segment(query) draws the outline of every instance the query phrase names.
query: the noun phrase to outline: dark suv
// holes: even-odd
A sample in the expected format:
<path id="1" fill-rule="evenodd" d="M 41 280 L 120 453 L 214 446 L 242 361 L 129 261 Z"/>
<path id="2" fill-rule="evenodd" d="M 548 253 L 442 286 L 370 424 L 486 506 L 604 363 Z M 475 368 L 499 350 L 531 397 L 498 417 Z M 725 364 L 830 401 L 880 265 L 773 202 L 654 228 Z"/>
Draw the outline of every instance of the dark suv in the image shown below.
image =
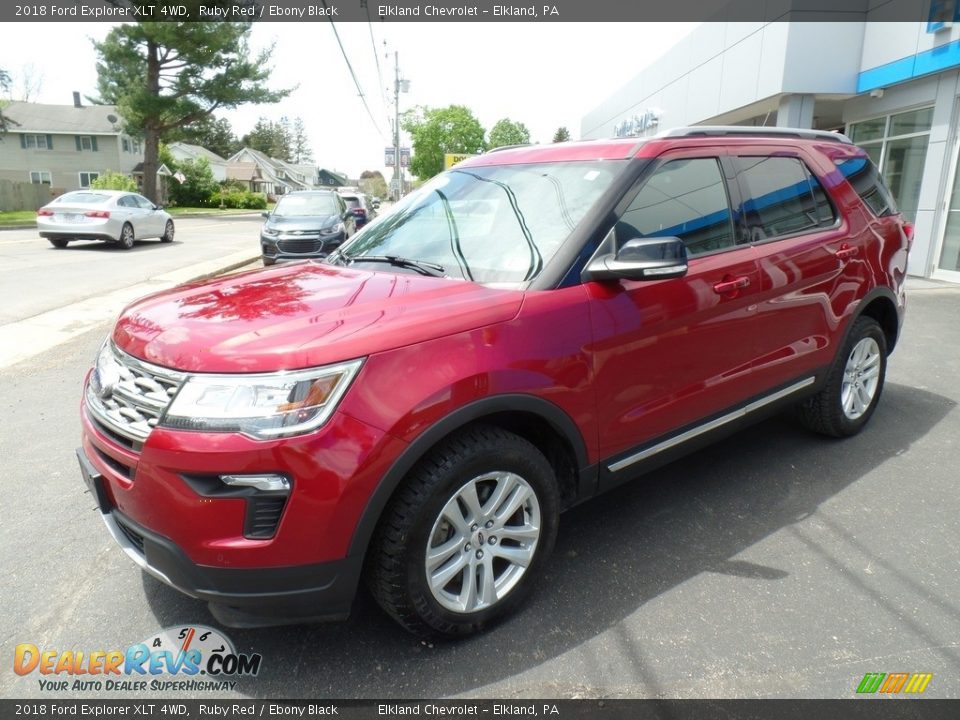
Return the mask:
<path id="1" fill-rule="evenodd" d="M 344 618 L 362 578 L 387 612 L 417 634 L 462 635 L 477 631 L 514 608 L 537 581 L 552 548 L 560 511 L 777 410 L 794 407 L 805 426 L 831 436 L 860 432 L 878 405 L 889 354 L 897 343 L 904 306 L 903 284 L 911 233 L 866 154 L 841 135 L 805 130 L 694 127 L 643 140 L 627 139 L 515 148 L 475 157 L 434 178 L 325 260 L 214 279 L 147 297 L 127 307 L 103 345 L 84 388 L 80 465 L 112 535 L 141 569 L 209 604 L 222 623 L 245 625 Z"/>
<path id="2" fill-rule="evenodd" d="M 272 211 L 263 213 L 265 220 L 260 233 L 261 250 L 264 265 L 271 265 L 280 260 L 290 260 L 324 257 L 337 248 L 356 232 L 357 226 L 353 213 L 338 193 L 331 191 L 297 191 L 282 196 Z"/>

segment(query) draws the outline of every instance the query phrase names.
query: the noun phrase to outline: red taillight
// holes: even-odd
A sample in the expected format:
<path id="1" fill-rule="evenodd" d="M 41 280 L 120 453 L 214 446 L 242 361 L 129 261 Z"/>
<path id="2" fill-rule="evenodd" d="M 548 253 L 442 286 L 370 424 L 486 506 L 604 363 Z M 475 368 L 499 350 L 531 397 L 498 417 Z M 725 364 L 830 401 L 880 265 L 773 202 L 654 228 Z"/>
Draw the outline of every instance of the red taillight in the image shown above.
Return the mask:
<path id="1" fill-rule="evenodd" d="M 903 222 L 902 226 L 906 239 L 907 239 L 908 247 L 911 246 L 914 238 L 914 224 L 910 222 Z"/>
<path id="2" fill-rule="evenodd" d="M 52 210 L 42 208 L 37 211 L 37 216 L 51 216 L 54 214 Z"/>
<path id="3" fill-rule="evenodd" d="M 89 211 L 84 213 L 86 217 L 106 219 L 110 217 L 110 211 Z"/>

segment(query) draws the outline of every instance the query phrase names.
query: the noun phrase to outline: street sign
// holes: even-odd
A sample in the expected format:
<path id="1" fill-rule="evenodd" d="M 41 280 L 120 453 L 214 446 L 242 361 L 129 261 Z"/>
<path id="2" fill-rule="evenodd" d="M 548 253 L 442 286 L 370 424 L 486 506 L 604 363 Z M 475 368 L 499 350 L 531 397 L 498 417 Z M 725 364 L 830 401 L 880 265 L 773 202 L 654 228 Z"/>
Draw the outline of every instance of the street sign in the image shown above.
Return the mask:
<path id="1" fill-rule="evenodd" d="M 444 169 L 448 169 L 462 161 L 477 155 L 475 154 L 470 154 L 462 153 L 456 154 L 448 153 L 444 155 Z"/>
<path id="2" fill-rule="evenodd" d="M 409 167 L 410 163 L 410 159 L 411 151 L 409 147 L 400 147 L 400 157 L 401 167 Z"/>
<path id="3" fill-rule="evenodd" d="M 384 150 L 384 165 L 388 167 L 392 167 L 396 165 L 396 154 L 395 156 L 396 149 L 393 147 L 386 147 Z"/>

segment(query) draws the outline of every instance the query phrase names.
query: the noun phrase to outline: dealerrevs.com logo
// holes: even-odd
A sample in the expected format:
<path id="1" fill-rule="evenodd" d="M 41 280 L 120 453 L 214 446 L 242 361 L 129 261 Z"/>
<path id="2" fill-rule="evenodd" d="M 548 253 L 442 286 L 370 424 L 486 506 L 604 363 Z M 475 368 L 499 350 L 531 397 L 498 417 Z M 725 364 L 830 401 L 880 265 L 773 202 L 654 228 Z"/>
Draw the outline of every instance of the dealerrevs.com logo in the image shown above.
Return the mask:
<path id="1" fill-rule="evenodd" d="M 219 691 L 234 690 L 237 684 L 235 678 L 258 675 L 262 659 L 260 654 L 237 654 L 232 642 L 217 630 L 203 626 L 179 626 L 165 629 L 158 634 L 121 650 L 62 650 L 41 648 L 31 643 L 20 643 L 15 647 L 14 672 L 22 677 L 37 673 L 40 689 L 47 691 L 96 691 L 139 692 L 147 690 L 164 691 Z"/>
<path id="2" fill-rule="evenodd" d="M 906 695 L 923 694 L 933 677 L 932 673 L 916 673 L 899 672 L 895 673 L 866 673 L 855 691 L 859 694 L 874 694 L 878 692 L 882 694 L 893 695 L 902 693 Z"/>

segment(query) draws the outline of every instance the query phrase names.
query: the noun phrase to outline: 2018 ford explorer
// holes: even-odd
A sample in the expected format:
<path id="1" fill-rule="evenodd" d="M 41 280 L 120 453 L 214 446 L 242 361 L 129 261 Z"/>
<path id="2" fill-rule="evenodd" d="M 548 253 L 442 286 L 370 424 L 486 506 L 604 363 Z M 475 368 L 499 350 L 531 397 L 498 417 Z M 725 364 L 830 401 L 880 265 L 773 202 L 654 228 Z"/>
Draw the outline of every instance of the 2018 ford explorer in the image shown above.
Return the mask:
<path id="1" fill-rule="evenodd" d="M 222 623 L 241 626 L 347 617 L 362 579 L 388 613 L 416 634 L 457 636 L 475 632 L 514 609 L 536 580 L 552 549 L 560 511 L 769 413 L 792 405 L 805 425 L 826 435 L 851 436 L 866 425 L 880 398 L 888 355 L 896 345 L 904 308 L 903 282 L 912 233 L 866 155 L 842 135 L 804 130 L 696 127 L 674 130 L 657 137 L 513 148 L 472 158 L 432 180 L 326 258 L 187 285 L 142 299 L 124 310 L 87 376 L 82 403 L 81 468 L 111 535 L 143 570 L 190 595 L 208 602 Z"/>

